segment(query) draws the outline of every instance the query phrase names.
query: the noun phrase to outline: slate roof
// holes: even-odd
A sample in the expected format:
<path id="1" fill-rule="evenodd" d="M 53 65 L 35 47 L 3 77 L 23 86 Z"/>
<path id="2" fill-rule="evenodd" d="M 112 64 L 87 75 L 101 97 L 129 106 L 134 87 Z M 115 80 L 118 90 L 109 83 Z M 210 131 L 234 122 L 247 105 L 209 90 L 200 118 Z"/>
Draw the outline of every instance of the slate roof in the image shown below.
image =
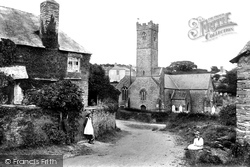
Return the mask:
<path id="1" fill-rule="evenodd" d="M 39 32 L 40 20 L 39 16 L 36 16 L 33 14 L 21 11 L 16 9 L 0 6 L 0 38 L 3 38 L 12 40 L 15 44 L 20 45 L 24 45 L 28 46 L 44 48 L 40 37 L 39 36 Z M 59 50 L 90 54 L 89 52 L 84 49 L 84 48 L 69 37 L 63 32 L 59 30 L 58 37 L 59 46 Z"/>
<path id="2" fill-rule="evenodd" d="M 130 76 L 124 76 L 120 81 L 118 84 L 117 86 L 116 84 L 116 89 L 121 90 L 122 87 L 125 86 L 128 88 L 130 85 Z M 131 76 L 131 84 L 135 81 L 136 77 L 135 76 Z"/>
<path id="3" fill-rule="evenodd" d="M 163 73 L 163 68 L 162 67 L 158 67 L 153 69 L 152 70 L 152 76 L 155 77 L 153 76 L 157 76 L 161 75 L 162 71 Z"/>
<path id="4" fill-rule="evenodd" d="M 173 93 L 172 97 L 170 98 L 173 100 L 185 100 L 189 93 L 187 90 L 175 90 Z"/>
<path id="5" fill-rule="evenodd" d="M 2 67 L 0 68 L 0 72 L 2 72 L 6 74 L 8 77 L 9 75 L 14 79 L 27 79 L 28 77 L 27 70 L 26 72 L 26 67 L 24 66 L 13 66 L 11 67 Z"/>
<path id="6" fill-rule="evenodd" d="M 164 78 L 164 82 L 165 88 L 172 89 L 178 89 L 178 87 L 171 77 L 170 75 L 165 74 Z"/>
<path id="7" fill-rule="evenodd" d="M 238 62 L 241 57 L 245 55 L 249 55 L 250 53 L 250 41 L 248 41 L 246 45 L 244 47 L 239 53 L 236 57 L 229 61 L 232 63 L 238 63 Z"/>
<path id="8" fill-rule="evenodd" d="M 174 89 L 208 89 L 210 82 L 211 78 L 211 74 L 209 73 L 205 73 L 207 74 L 189 74 L 173 75 L 169 75 L 165 74 L 164 79 L 164 86 L 165 88 Z"/>

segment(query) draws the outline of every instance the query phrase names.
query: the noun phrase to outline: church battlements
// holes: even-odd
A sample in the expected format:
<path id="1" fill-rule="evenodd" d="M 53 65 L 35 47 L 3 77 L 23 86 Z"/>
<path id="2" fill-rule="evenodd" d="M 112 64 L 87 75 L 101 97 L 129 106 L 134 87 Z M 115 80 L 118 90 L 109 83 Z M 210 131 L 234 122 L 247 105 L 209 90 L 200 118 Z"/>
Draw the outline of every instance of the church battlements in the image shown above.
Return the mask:
<path id="1" fill-rule="evenodd" d="M 152 20 L 150 22 L 149 21 L 147 25 L 146 23 L 140 24 L 141 23 L 137 22 L 137 30 L 143 30 L 150 29 L 154 30 L 158 32 L 159 29 L 158 24 L 154 24 Z"/>

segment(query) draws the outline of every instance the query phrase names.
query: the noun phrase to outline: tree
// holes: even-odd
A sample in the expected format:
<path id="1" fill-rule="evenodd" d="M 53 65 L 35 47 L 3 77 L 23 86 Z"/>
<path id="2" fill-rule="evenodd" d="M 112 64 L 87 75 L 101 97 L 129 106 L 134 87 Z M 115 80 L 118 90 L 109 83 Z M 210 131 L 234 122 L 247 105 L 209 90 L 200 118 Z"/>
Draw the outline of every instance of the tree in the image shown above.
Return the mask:
<path id="1" fill-rule="evenodd" d="M 97 99 L 102 100 L 110 98 L 117 102 L 118 102 L 118 99 L 120 92 L 116 89 L 110 84 L 109 77 L 105 75 L 105 72 L 101 65 L 93 64 L 90 65 L 89 85 L 89 105 L 91 105 L 92 98 L 96 103 L 97 101 Z"/>
<path id="2" fill-rule="evenodd" d="M 228 87 L 227 88 L 227 92 L 232 94 L 232 95 L 236 96 L 237 86 L 237 69 L 235 68 L 236 69 L 232 69 L 232 70 L 227 72 L 226 77 L 225 75 L 226 79 L 222 82 L 227 83 Z"/>
<path id="3" fill-rule="evenodd" d="M 171 65 L 167 67 L 168 70 L 172 72 L 185 71 L 183 72 L 191 71 L 197 69 L 197 65 L 190 61 L 175 61 L 177 62 L 173 62 L 170 64 Z"/>
<path id="4" fill-rule="evenodd" d="M 29 92 L 28 95 L 30 103 L 32 103 L 44 109 L 48 109 L 49 112 L 45 112 L 48 110 L 44 110 L 45 113 L 50 115 L 58 119 L 58 129 L 63 130 L 70 140 L 72 143 L 74 139 L 74 133 L 79 129 L 76 129 L 80 126 L 78 124 L 78 120 L 82 111 L 84 105 L 83 104 L 82 94 L 83 92 L 78 86 L 74 84 L 69 80 L 60 80 L 60 81 L 47 85 L 45 85 L 40 89 L 33 91 Z"/>
<path id="5" fill-rule="evenodd" d="M 215 74 L 213 77 L 214 80 L 215 78 L 215 81 L 218 81 L 220 77 L 220 75 L 219 74 Z"/>
<path id="6" fill-rule="evenodd" d="M 230 70 L 232 71 L 228 71 L 225 77 L 225 79 L 223 79 L 217 88 L 218 91 L 224 93 L 229 93 L 233 95 L 234 96 L 236 96 L 237 86 L 237 70 L 235 69 Z"/>
<path id="7" fill-rule="evenodd" d="M 211 69 L 211 73 L 216 73 L 220 71 L 217 66 L 212 66 Z"/>

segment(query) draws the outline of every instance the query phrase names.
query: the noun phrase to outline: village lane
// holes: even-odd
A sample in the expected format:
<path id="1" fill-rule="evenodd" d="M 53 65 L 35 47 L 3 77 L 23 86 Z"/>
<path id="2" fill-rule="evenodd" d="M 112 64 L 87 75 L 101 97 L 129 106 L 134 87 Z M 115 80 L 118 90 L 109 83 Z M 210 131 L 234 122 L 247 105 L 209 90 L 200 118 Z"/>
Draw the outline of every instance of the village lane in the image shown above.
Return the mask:
<path id="1" fill-rule="evenodd" d="M 94 145 L 83 143 L 90 147 L 95 153 L 91 155 L 79 156 L 71 158 L 64 160 L 64 167 L 138 167 L 171 166 L 178 167 L 185 166 L 182 159 L 184 155 L 184 145 L 178 145 L 176 141 L 176 136 L 175 136 L 169 132 L 158 131 L 166 126 L 162 124 L 151 124 L 128 121 L 117 120 L 117 126 L 123 131 L 125 131 L 129 133 L 114 144 L 109 144 L 96 141 Z"/>

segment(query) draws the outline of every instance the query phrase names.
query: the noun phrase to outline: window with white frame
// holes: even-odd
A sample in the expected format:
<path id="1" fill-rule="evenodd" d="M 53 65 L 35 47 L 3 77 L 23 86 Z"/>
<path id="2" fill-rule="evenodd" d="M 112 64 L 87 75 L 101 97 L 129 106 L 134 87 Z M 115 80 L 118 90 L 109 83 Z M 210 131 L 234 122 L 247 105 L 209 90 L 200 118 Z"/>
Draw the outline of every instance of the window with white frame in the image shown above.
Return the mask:
<path id="1" fill-rule="evenodd" d="M 79 72 L 80 70 L 80 58 L 72 57 L 68 57 L 68 64 L 67 71 L 70 72 Z"/>

